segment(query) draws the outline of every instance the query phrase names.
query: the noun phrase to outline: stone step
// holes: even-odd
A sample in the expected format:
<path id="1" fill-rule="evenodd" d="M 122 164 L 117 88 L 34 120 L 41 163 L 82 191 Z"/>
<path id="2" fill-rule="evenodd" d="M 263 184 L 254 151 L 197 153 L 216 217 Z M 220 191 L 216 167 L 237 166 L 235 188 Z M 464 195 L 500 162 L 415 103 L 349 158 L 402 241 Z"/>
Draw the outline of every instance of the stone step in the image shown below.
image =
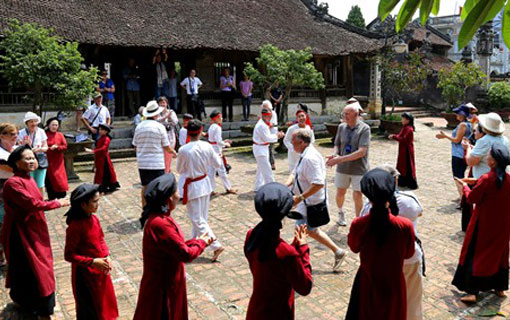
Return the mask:
<path id="1" fill-rule="evenodd" d="M 128 138 L 132 138 L 133 137 L 134 129 L 132 128 L 116 128 L 111 131 L 110 135 L 112 138 L 113 139 Z"/>
<path id="2" fill-rule="evenodd" d="M 119 149 L 132 148 L 132 138 L 130 137 L 131 138 L 126 138 L 112 139 L 110 144 L 109 149 L 112 150 Z"/>

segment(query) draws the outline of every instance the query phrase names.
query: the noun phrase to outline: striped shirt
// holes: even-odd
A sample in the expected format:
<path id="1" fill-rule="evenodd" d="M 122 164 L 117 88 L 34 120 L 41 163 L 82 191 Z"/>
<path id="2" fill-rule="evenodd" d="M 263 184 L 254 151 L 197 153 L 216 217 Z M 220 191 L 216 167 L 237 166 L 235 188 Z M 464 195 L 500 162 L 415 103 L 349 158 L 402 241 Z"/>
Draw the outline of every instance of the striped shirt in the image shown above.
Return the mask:
<path id="1" fill-rule="evenodd" d="M 143 121 L 136 127 L 132 144 L 136 147 L 136 154 L 138 166 L 139 169 L 152 170 L 161 170 L 165 169 L 164 152 L 163 147 L 166 147 L 170 145 L 165 127 L 160 123 L 151 119 Z"/>

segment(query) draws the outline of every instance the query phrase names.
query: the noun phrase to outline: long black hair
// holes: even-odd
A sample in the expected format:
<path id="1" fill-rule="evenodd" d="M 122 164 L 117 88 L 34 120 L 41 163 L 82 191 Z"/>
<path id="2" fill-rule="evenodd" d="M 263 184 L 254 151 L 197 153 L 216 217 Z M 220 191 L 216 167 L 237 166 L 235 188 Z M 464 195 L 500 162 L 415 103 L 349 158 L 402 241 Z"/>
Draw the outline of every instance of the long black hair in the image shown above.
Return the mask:
<path id="1" fill-rule="evenodd" d="M 413 131 L 416 131 L 414 123 L 414 116 L 410 113 L 406 112 L 401 115 L 402 118 L 405 118 L 409 120 L 409 124 L 413 129 Z"/>
<path id="2" fill-rule="evenodd" d="M 510 155 L 507 147 L 499 142 L 492 145 L 490 152 L 491 156 L 493 157 L 497 164 L 495 168 L 496 174 L 497 174 L 496 185 L 498 189 L 502 188 L 504 181 L 506 178 L 506 168 L 510 163 Z"/>
<path id="3" fill-rule="evenodd" d="M 141 218 L 139 219 L 142 229 L 151 214 L 156 214 L 167 213 L 169 210 L 168 203 L 168 199 L 175 193 L 177 189 L 177 185 L 175 177 L 172 173 L 167 173 L 155 179 L 148 184 L 145 194 L 146 205 L 144 206 Z"/>

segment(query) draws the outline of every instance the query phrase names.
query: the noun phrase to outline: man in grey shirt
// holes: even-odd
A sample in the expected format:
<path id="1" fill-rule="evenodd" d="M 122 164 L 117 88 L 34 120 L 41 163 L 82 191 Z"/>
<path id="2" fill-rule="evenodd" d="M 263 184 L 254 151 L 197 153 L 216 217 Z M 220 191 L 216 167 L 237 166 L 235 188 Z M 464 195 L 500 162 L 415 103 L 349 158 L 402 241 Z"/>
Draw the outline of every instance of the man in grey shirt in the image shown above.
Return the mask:
<path id="1" fill-rule="evenodd" d="M 336 200 L 339 211 L 339 218 L 337 223 L 342 226 L 346 226 L 345 215 L 343 210 L 343 206 L 347 189 L 351 186 L 353 190 L 353 198 L 355 205 L 356 216 L 359 216 L 361 210 L 363 205 L 360 182 L 362 177 L 369 169 L 368 160 L 368 150 L 370 142 L 370 127 L 359 119 L 359 115 L 361 108 L 358 102 L 346 106 L 343 111 L 344 122 L 339 125 L 334 144 L 334 155 L 327 157 L 327 166 L 337 166 L 335 181 L 335 185 L 337 188 Z"/>

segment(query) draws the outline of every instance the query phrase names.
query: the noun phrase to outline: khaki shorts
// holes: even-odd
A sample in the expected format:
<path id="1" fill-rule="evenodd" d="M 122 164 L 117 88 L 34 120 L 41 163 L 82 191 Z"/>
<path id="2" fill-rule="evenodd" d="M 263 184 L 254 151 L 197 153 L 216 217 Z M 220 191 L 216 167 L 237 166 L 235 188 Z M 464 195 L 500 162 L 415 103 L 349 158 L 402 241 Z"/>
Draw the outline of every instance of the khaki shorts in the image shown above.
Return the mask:
<path id="1" fill-rule="evenodd" d="M 362 178 L 362 175 L 352 175 L 340 173 L 336 172 L 335 179 L 335 185 L 337 188 L 348 189 L 350 185 L 354 191 L 361 191 L 361 189 L 360 182 Z"/>

